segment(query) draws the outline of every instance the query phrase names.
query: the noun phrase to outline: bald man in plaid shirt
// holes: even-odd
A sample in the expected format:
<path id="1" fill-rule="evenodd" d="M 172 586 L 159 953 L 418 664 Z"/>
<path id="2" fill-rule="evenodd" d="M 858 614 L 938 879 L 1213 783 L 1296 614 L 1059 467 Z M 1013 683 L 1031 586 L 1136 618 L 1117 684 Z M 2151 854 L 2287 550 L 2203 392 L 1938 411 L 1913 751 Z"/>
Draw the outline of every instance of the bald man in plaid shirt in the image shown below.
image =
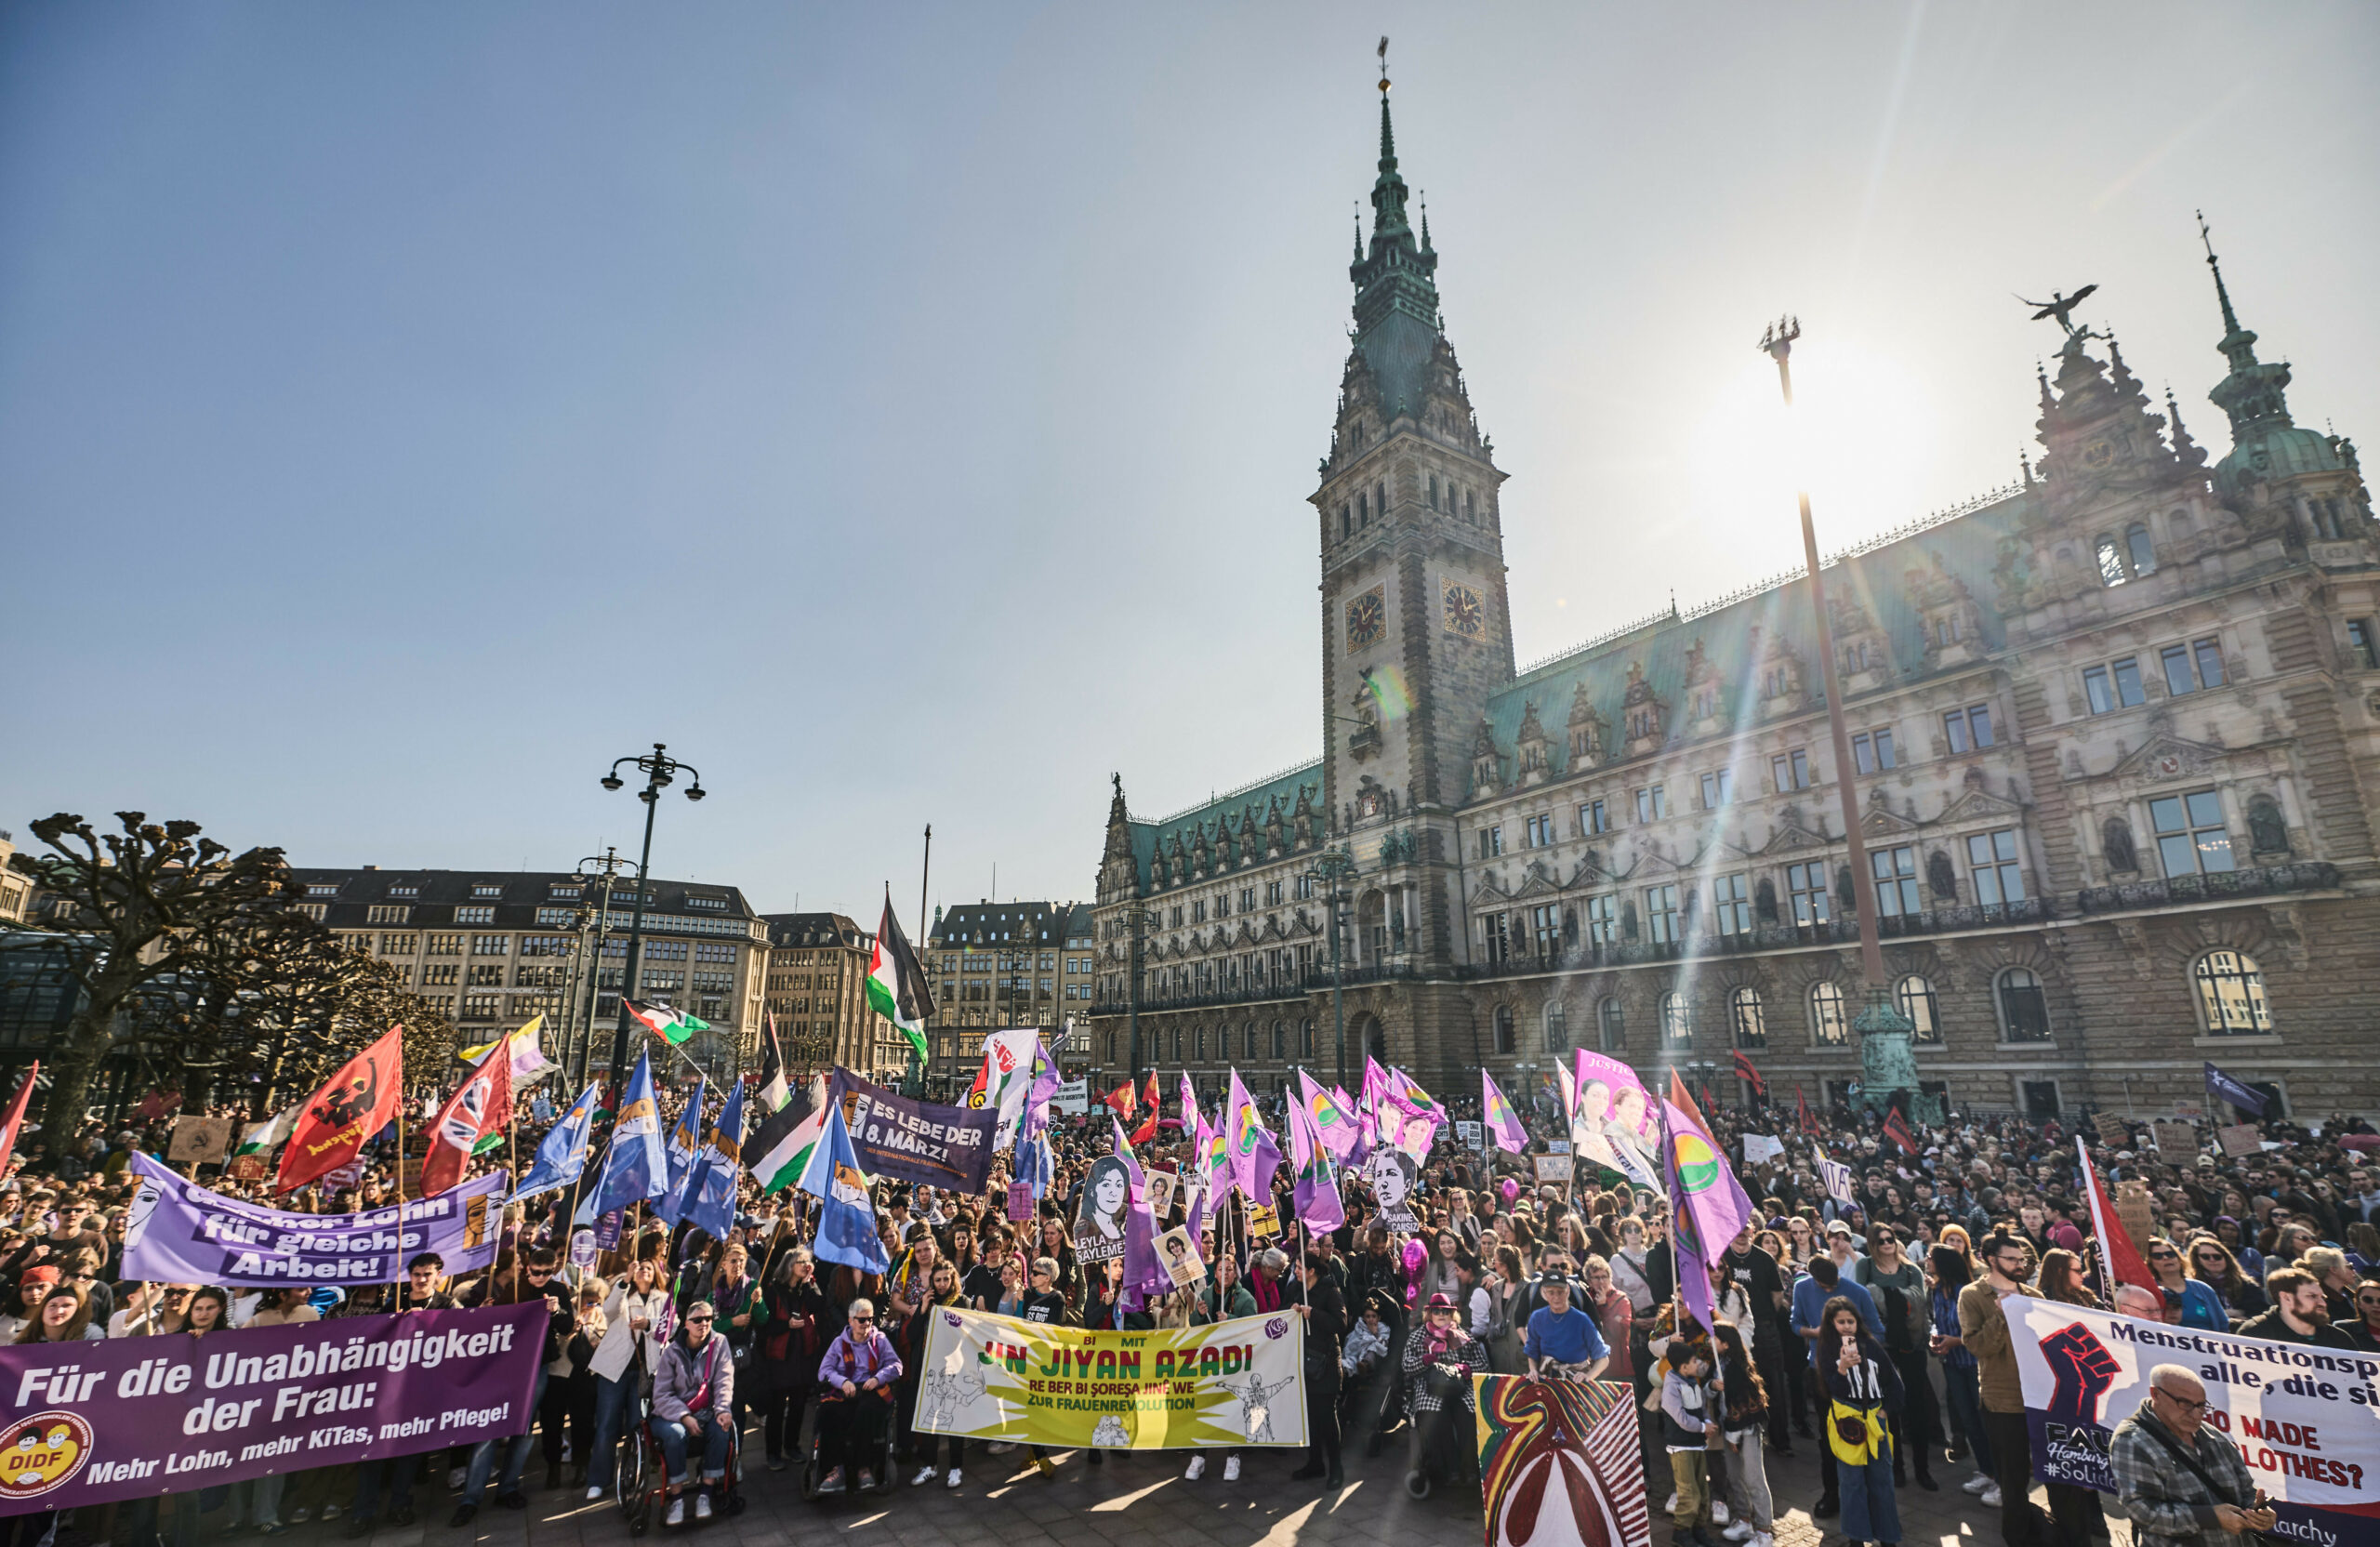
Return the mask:
<path id="1" fill-rule="evenodd" d="M 2227 1539 L 2273 1527 L 2275 1514 L 2263 1499 L 2235 1442 L 2202 1423 L 2207 1406 L 2203 1384 L 2184 1366 L 2162 1363 L 2150 1371 L 2150 1394 L 2139 1409 L 2114 1429 L 2109 1456 L 2120 1507 L 2135 1527 L 2136 1547 L 2231 1547 Z"/>

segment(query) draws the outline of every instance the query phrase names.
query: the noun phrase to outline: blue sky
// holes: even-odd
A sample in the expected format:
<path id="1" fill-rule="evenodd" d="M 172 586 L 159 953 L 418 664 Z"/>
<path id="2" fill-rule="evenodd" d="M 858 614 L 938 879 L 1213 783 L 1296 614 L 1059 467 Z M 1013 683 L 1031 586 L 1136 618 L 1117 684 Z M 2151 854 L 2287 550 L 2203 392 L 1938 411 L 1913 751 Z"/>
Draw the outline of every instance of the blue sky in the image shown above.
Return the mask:
<path id="1" fill-rule="evenodd" d="M 1767 390 L 1752 340 L 1789 308 L 1844 441 L 1813 491 L 1830 548 L 2006 483 L 2032 432 L 2034 360 L 2055 342 L 2010 297 L 2100 284 L 2088 315 L 2219 456 L 2215 311 L 2191 210 L 2205 207 L 2243 317 L 2295 371 L 2298 418 L 2380 444 L 2380 309 L 2366 256 L 2380 246 L 2380 12 L 2366 7 L 1015 7 L 40 5 L 0 10 L 0 481 L 12 664 L 0 827 L 61 809 L 192 816 L 226 841 L 281 843 L 298 864 L 561 868 L 607 841 L 632 846 L 640 808 L 595 784 L 609 760 L 661 739 L 701 769 L 710 800 L 664 807 L 656 869 L 741 885 L 764 908 L 916 906 L 919 827 L 934 823 L 937 900 L 1090 894 L 1111 769 L 1151 816 L 1308 758 L 1319 740 L 1312 488 L 1344 354 L 1352 211 L 1373 177 L 1372 44 L 1388 32 L 1404 175 L 1428 197 L 1448 327 L 1501 465 L 1519 655 L 1545 655 L 1676 596 L 1689 604 L 1797 562 L 1792 517 L 1747 461 Z"/>

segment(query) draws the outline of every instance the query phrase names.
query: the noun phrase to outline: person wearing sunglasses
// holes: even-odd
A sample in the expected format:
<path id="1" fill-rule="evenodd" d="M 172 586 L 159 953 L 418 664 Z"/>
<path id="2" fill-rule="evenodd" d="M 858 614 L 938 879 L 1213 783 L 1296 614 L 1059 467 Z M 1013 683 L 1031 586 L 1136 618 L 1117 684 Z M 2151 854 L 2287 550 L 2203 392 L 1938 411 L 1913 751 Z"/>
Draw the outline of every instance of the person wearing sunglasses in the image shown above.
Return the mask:
<path id="1" fill-rule="evenodd" d="M 680 1331 L 670 1339 L 655 1365 L 652 1426 L 666 1456 L 668 1504 L 665 1525 L 683 1525 L 687 1512 L 682 1491 L 695 1481 L 688 1460 L 694 1441 L 703 1443 L 703 1469 L 694 1514 L 698 1521 L 713 1517 L 715 1498 L 723 1485 L 734 1421 L 734 1360 L 728 1338 L 716 1329 L 717 1313 L 711 1302 L 696 1301 L 687 1308 Z"/>
<path id="2" fill-rule="evenodd" d="M 551 1247 L 534 1247 L 523 1256 L 517 1256 L 491 1281 L 487 1305 L 543 1304 L 548 1314 L 531 1399 L 523 1411 L 520 1432 L 504 1442 L 493 1437 L 477 1442 L 471 1448 L 451 1527 L 469 1526 L 480 1507 L 495 1466 L 499 1442 L 507 1447 L 503 1470 L 496 1484 L 497 1502 L 507 1509 L 525 1509 L 527 1500 L 520 1486 L 533 1444 L 532 1421 L 547 1402 L 551 1367 L 560 1360 L 575 1324 L 562 1287 L 556 1282 L 557 1254 Z M 561 1435 L 558 1426 L 549 1426 L 549 1484 L 559 1481 Z"/>
<path id="3" fill-rule="evenodd" d="M 903 1365 L 891 1341 L 876 1327 L 874 1305 L 867 1298 L 852 1301 L 845 1328 L 829 1346 L 818 1371 L 826 1397 L 821 1407 L 822 1448 L 837 1462 L 820 1486 L 820 1494 L 840 1492 L 851 1477 L 856 1489 L 863 1492 L 876 1486 L 869 1461 L 881 1443 L 884 1429 L 892 1413 L 891 1389 L 902 1376 Z"/>

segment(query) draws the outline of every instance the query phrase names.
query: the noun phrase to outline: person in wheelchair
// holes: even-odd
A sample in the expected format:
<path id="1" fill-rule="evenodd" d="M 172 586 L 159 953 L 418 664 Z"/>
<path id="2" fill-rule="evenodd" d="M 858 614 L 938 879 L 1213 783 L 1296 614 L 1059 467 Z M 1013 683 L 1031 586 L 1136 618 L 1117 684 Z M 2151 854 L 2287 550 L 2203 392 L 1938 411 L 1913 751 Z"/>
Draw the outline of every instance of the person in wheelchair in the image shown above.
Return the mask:
<path id="1" fill-rule="evenodd" d="M 705 1300 L 689 1305 L 680 1333 L 668 1342 L 657 1361 L 653 1395 L 651 1427 L 666 1457 L 668 1504 L 665 1526 L 682 1525 L 687 1511 L 682 1490 L 694 1479 L 689 1459 L 693 1444 L 699 1436 L 703 1446 L 702 1485 L 694 1503 L 695 1519 L 707 1521 L 714 1514 L 714 1495 L 724 1483 L 734 1429 L 734 1361 L 728 1338 L 715 1329 L 715 1307 Z"/>
<path id="2" fill-rule="evenodd" d="M 823 1398 L 820 1415 L 822 1450 L 837 1462 L 819 1487 L 820 1495 L 841 1491 L 849 1475 L 857 1490 L 865 1491 L 876 1486 L 869 1460 L 882 1445 L 884 1431 L 894 1411 L 890 1390 L 900 1380 L 904 1368 L 891 1341 L 875 1327 L 874 1305 L 861 1297 L 851 1302 L 846 1326 L 829 1347 L 819 1369 Z"/>
<path id="3" fill-rule="evenodd" d="M 1429 1492 L 1431 1464 L 1448 1435 L 1451 1410 L 1468 1414 L 1474 1410 L 1471 1374 L 1488 1369 L 1487 1344 L 1460 1327 L 1453 1297 L 1442 1292 L 1432 1295 L 1424 1308 L 1424 1324 L 1407 1338 L 1401 1365 L 1408 1389 L 1413 1425 L 1408 1448 L 1407 1488 L 1417 1498 Z M 1453 1458 L 1471 1453 L 1468 1421 L 1448 1451 Z"/>
<path id="4" fill-rule="evenodd" d="M 1549 1274 L 1540 1285 L 1544 1302 L 1529 1316 L 1524 1349 L 1531 1378 L 1586 1381 L 1597 1378 L 1609 1362 L 1609 1350 L 1593 1316 L 1570 1304 L 1569 1280 Z"/>

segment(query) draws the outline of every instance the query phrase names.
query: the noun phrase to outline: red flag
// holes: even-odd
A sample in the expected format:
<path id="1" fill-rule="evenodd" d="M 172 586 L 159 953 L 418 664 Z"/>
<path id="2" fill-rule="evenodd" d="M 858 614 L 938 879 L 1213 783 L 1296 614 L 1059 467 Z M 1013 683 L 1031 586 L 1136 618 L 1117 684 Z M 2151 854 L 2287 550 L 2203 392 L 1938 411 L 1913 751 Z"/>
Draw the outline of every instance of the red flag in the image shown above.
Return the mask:
<path id="1" fill-rule="evenodd" d="M 2116 1283 L 2137 1285 L 2162 1297 L 2162 1288 L 2148 1266 L 2119 1219 L 2115 1216 L 2099 1176 L 2091 1160 L 2086 1141 L 2079 1134 L 2076 1141 L 2083 1176 L 2087 1181 L 2094 1232 L 2099 1242 L 2102 1271 L 2109 1280 L 2104 1288 L 2111 1303 Z"/>
<path id="2" fill-rule="evenodd" d="M 1738 1051 L 1733 1054 L 1734 1073 L 1750 1086 L 1756 1101 L 1765 1103 L 1766 1098 L 1766 1089 L 1765 1080 L 1743 1051 Z"/>
<path id="3" fill-rule="evenodd" d="M 355 1159 L 364 1144 L 398 1115 L 402 1083 L 402 1026 L 395 1026 L 337 1071 L 304 1106 L 282 1157 L 275 1190 L 288 1192 Z"/>
<path id="4" fill-rule="evenodd" d="M 1162 1101 L 1157 1072 L 1153 1067 L 1146 1078 L 1144 1090 L 1141 1097 L 1142 1104 L 1145 1105 L 1154 1120 L 1160 1110 Z"/>
<path id="5" fill-rule="evenodd" d="M 0 1178 L 4 1178 L 22 1125 L 40 1064 L 36 1060 L 27 1071 L 7 1109 L 5 1118 L 0 1118 Z"/>
<path id="6" fill-rule="evenodd" d="M 429 1144 L 421 1172 L 420 1195 L 426 1198 L 455 1186 L 462 1178 L 464 1165 L 483 1138 L 509 1123 L 512 1115 L 510 1059 L 500 1043 L 497 1054 L 484 1059 L 450 1097 L 430 1124 Z"/>
<path id="7" fill-rule="evenodd" d="M 1121 1117 L 1130 1117 L 1136 1112 L 1136 1092 L 1132 1083 L 1129 1078 L 1103 1099 L 1104 1104 L 1109 1106 Z"/>
<path id="8" fill-rule="evenodd" d="M 1798 1126 L 1805 1132 L 1815 1135 L 1818 1130 L 1813 1116 L 1807 1104 L 1805 1096 L 1797 1081 L 1795 1086 Z"/>
<path id="9" fill-rule="evenodd" d="M 1899 1110 L 1894 1107 L 1887 1115 L 1882 1126 L 1883 1134 L 1913 1157 L 1921 1153 Z"/>
<path id="10" fill-rule="evenodd" d="M 1669 1090 L 1668 1100 L 1683 1111 L 1705 1139 L 1710 1140 L 1716 1149 L 1716 1141 L 1712 1139 L 1709 1124 L 1688 1092 L 1675 1070 L 1672 1069 L 1669 1073 Z"/>
<path id="11" fill-rule="evenodd" d="M 1157 1138 L 1159 1121 L 1157 1111 L 1153 1104 L 1141 1126 L 1129 1136 L 1129 1143 L 1136 1144 L 1149 1142 Z"/>

